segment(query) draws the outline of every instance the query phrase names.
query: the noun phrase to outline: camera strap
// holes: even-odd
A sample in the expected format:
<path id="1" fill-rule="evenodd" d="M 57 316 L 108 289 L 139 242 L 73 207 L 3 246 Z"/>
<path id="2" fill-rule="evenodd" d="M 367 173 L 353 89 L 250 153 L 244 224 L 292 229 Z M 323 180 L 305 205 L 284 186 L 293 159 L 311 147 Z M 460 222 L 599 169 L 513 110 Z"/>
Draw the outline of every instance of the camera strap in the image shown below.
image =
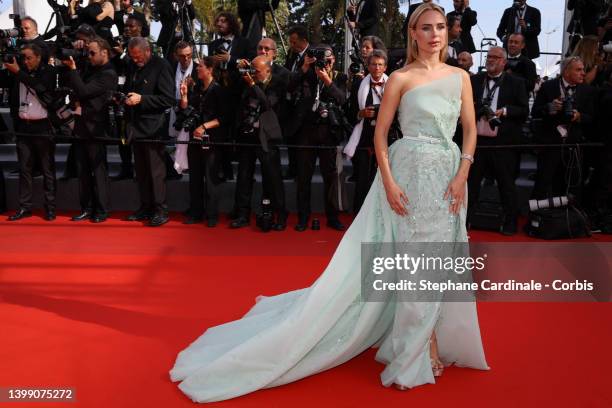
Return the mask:
<path id="1" fill-rule="evenodd" d="M 490 84 L 490 80 L 488 76 L 486 77 L 485 78 L 484 82 L 484 86 L 486 93 L 485 99 L 489 98 L 492 100 L 496 91 L 501 85 L 504 79 L 505 74 L 503 72 L 502 74 L 495 83 L 493 87 L 491 89 Z"/>

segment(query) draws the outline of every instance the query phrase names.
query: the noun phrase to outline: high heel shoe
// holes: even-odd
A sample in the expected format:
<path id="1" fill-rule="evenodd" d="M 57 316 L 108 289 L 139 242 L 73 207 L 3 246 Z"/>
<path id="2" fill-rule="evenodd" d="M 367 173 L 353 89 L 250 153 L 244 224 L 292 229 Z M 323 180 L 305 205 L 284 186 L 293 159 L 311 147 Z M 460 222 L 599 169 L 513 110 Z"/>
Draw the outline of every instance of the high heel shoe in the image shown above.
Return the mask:
<path id="1" fill-rule="evenodd" d="M 443 363 L 438 359 L 431 358 L 430 361 L 431 361 L 431 365 L 434 377 L 439 377 L 443 374 L 444 367 Z"/>

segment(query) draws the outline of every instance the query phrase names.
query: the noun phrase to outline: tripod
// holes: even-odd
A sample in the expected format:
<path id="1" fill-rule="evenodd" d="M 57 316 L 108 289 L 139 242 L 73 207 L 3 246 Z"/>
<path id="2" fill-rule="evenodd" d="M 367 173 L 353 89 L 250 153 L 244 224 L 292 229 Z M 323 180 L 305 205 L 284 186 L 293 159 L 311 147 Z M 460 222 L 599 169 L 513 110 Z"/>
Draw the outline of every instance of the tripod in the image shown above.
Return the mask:
<path id="1" fill-rule="evenodd" d="M 195 41 L 193 35 L 193 24 L 190 18 L 189 13 L 188 6 L 185 0 L 179 0 L 171 2 L 171 9 L 175 11 L 176 16 L 173 21 L 172 27 L 174 27 L 173 35 L 169 36 L 168 42 L 162 51 L 166 57 L 172 52 L 172 43 L 178 40 L 182 40 L 194 45 Z M 198 48 L 194 47 L 195 57 L 199 58 Z"/>
<path id="2" fill-rule="evenodd" d="M 265 6 L 262 6 L 253 14 L 250 20 L 247 32 L 246 33 L 246 37 L 254 43 L 258 42 L 262 37 L 265 27 Z M 281 32 L 280 26 L 275 14 L 272 0 L 268 0 L 267 3 L 274 25 L 275 30 L 280 40 L 284 55 L 287 56 L 287 51 L 285 42 Z"/>

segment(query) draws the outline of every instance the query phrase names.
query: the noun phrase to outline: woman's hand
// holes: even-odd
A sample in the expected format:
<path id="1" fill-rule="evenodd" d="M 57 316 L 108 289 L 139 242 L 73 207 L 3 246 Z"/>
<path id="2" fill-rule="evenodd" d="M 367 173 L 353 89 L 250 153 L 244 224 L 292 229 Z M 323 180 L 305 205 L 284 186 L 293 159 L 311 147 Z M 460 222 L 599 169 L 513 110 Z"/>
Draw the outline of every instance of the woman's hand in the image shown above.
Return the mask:
<path id="1" fill-rule="evenodd" d="M 398 185 L 393 181 L 387 186 L 386 184 L 385 189 L 388 202 L 392 210 L 397 214 L 401 216 L 404 216 L 408 214 L 407 206 L 409 202 L 408 198 Z"/>
<path id="2" fill-rule="evenodd" d="M 181 98 L 186 98 L 188 95 L 188 85 L 186 81 L 184 79 L 180 84 L 180 94 Z"/>
<path id="3" fill-rule="evenodd" d="M 462 204 L 465 208 L 465 192 L 466 184 L 467 180 L 462 177 L 455 176 L 449 184 L 444 196 L 444 200 L 450 200 L 449 212 L 453 214 L 458 214 Z"/>

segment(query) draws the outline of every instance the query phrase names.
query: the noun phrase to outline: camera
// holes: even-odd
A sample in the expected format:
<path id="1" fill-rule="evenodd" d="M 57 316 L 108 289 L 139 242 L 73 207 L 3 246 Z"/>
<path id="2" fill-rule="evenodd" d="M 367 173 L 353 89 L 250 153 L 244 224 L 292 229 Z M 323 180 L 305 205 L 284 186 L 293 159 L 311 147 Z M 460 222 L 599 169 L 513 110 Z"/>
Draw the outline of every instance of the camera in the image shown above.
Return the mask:
<path id="1" fill-rule="evenodd" d="M 483 99 L 481 108 L 478 113 L 478 117 L 484 117 L 488 122 L 490 127 L 494 130 L 503 123 L 500 118 L 496 116 L 495 112 L 491 107 L 492 99 L 489 97 Z"/>
<path id="2" fill-rule="evenodd" d="M 553 208 L 558 208 L 567 206 L 569 204 L 573 204 L 575 198 L 571 195 L 567 196 L 562 196 L 550 197 L 546 199 L 540 200 L 533 199 L 529 201 L 530 211 L 534 211 L 542 209 Z"/>
<path id="3" fill-rule="evenodd" d="M 317 111 L 321 119 L 326 120 L 329 126 L 333 128 L 341 127 L 340 117 L 339 119 L 337 109 L 333 103 L 320 101 Z"/>
<path id="4" fill-rule="evenodd" d="M 333 55 L 330 50 L 326 48 L 310 48 L 306 51 L 306 55 L 311 58 L 315 58 L 316 59 L 315 63 L 315 67 L 320 69 L 324 69 L 326 64 L 326 57 Z"/>
<path id="5" fill-rule="evenodd" d="M 112 48 L 113 48 L 121 46 L 125 48 L 124 45 L 127 41 L 125 40 L 127 40 L 124 36 L 118 35 L 120 36 L 113 37 L 110 42 L 111 49 Z"/>
<path id="6" fill-rule="evenodd" d="M 572 95 L 566 95 L 562 103 L 561 113 L 564 122 L 569 124 L 572 120 L 574 116 L 574 105 L 575 107 L 574 100 L 574 96 Z"/>
<path id="7" fill-rule="evenodd" d="M 255 130 L 255 126 L 259 120 L 261 108 L 257 100 L 252 98 L 250 98 L 248 102 L 244 108 L 240 113 L 240 129 L 241 133 L 246 134 L 252 134 Z"/>
<path id="8" fill-rule="evenodd" d="M 265 198 L 262 201 L 261 213 L 256 216 L 256 223 L 257 227 L 261 229 L 264 232 L 268 232 L 271 230 L 274 223 L 273 210 L 272 212 L 271 204 L 269 199 Z"/>
<path id="9" fill-rule="evenodd" d="M 352 62 L 349 66 L 349 72 L 353 74 L 354 75 L 364 71 L 364 67 L 362 61 L 356 55 L 352 54 L 350 54 L 350 58 Z"/>
<path id="10" fill-rule="evenodd" d="M 80 49 L 70 48 L 60 48 L 59 52 L 58 57 L 61 60 L 67 60 L 71 57 L 74 59 L 84 58 L 88 57 L 88 50 L 85 48 Z"/>
<path id="11" fill-rule="evenodd" d="M 185 109 L 179 110 L 176 115 L 176 120 L 173 125 L 174 129 L 178 131 L 184 130 L 190 133 L 194 131 L 202 122 L 202 117 L 200 113 L 197 109 L 192 106 L 189 106 Z"/>
<path id="12" fill-rule="evenodd" d="M 254 68 L 250 67 L 246 67 L 248 68 L 239 68 L 238 70 L 241 76 L 242 74 L 243 76 L 248 74 L 252 76 L 257 72 Z"/>
<path id="13" fill-rule="evenodd" d="M 23 31 L 21 28 L 21 20 L 19 14 L 10 14 L 8 18 L 13 19 L 15 27 L 8 29 L 0 29 L 0 53 L 2 62 L 9 63 L 13 63 L 13 58 L 18 61 L 21 61 L 21 56 L 19 50 L 20 43 L 23 36 Z"/>

